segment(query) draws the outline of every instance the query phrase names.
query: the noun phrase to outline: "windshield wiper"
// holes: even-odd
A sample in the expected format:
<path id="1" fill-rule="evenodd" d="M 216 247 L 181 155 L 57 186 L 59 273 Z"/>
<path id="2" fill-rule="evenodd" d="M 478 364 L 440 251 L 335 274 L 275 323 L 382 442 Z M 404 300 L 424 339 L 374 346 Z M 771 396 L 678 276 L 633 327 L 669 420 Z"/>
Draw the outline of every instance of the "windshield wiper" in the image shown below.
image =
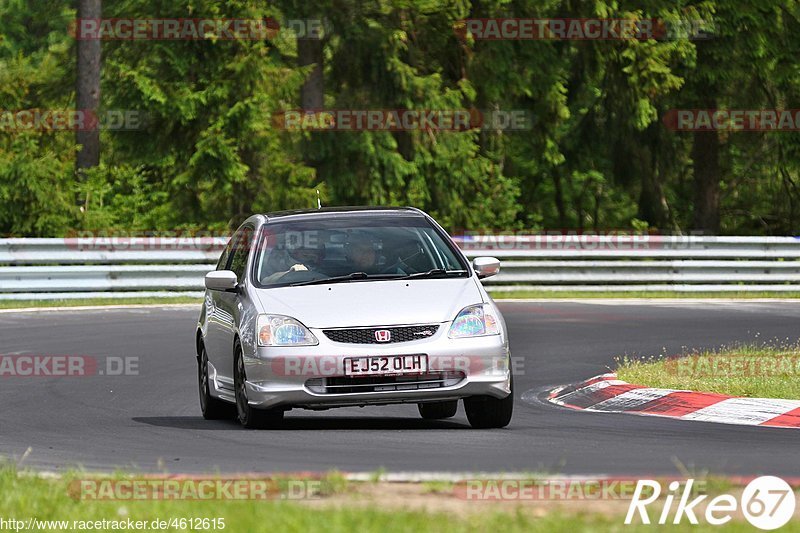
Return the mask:
<path id="1" fill-rule="evenodd" d="M 354 280 L 367 279 L 370 277 L 366 272 L 360 271 L 362 272 L 355 272 L 345 275 L 299 282 L 290 284 L 290 286 L 299 286 L 321 284 L 345 282 Z"/>
<path id="2" fill-rule="evenodd" d="M 384 280 L 394 280 L 413 279 L 458 276 L 466 274 L 467 270 L 447 270 L 439 268 L 435 268 L 428 271 L 406 275 L 386 274 L 378 274 L 370 275 L 363 271 L 355 272 L 345 275 L 288 284 L 291 286 L 301 286 L 347 282 L 357 280 L 375 279 Z"/>
<path id="3" fill-rule="evenodd" d="M 398 279 L 407 279 L 428 278 L 446 276 L 444 277 L 456 276 L 460 276 L 468 272 L 465 270 L 447 270 L 440 268 L 435 268 L 425 272 L 421 272 L 407 275 Z"/>

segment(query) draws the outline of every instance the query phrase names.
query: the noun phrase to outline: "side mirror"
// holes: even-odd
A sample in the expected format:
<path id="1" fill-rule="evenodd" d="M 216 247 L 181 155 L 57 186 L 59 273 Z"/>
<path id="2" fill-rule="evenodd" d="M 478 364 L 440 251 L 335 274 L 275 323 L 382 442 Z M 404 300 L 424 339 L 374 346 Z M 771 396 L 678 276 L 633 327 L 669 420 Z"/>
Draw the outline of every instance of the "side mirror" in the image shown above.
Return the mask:
<path id="1" fill-rule="evenodd" d="M 212 271 L 206 274 L 205 279 L 205 287 L 211 290 L 227 291 L 235 289 L 238 283 L 236 274 L 232 271 L 228 270 L 222 270 L 218 271 Z"/>
<path id="2" fill-rule="evenodd" d="M 473 268 L 477 274 L 479 279 L 487 278 L 496 275 L 500 270 L 500 262 L 497 258 L 491 257 L 478 257 L 473 260 L 472 264 Z"/>

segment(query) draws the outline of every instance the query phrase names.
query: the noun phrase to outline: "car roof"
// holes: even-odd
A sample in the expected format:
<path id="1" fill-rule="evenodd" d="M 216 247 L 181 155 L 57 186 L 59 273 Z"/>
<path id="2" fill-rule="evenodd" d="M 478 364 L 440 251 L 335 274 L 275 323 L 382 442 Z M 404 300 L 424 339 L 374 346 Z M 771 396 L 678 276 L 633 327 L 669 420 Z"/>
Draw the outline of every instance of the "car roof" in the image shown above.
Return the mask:
<path id="1" fill-rule="evenodd" d="M 268 222 L 288 218 L 298 219 L 329 218 L 344 216 L 361 215 L 371 215 L 425 217 L 425 214 L 421 210 L 411 207 L 397 207 L 363 206 L 361 207 L 326 207 L 318 209 L 308 209 L 290 210 L 267 213 L 263 213 Z"/>

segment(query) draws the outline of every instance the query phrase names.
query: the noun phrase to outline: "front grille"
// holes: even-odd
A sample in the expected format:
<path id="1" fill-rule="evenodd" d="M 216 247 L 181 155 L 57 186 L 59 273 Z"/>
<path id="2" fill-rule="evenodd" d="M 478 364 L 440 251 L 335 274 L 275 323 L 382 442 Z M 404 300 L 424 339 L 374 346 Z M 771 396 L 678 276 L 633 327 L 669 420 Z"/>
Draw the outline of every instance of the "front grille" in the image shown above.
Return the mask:
<path id="1" fill-rule="evenodd" d="M 321 394 L 338 394 L 376 392 L 425 390 L 454 386 L 464 379 L 465 375 L 463 372 L 436 372 L 423 374 L 402 376 L 343 377 L 313 378 L 306 381 L 306 387 L 314 393 Z"/>
<path id="2" fill-rule="evenodd" d="M 336 342 L 354 344 L 385 344 L 406 342 L 428 338 L 434 335 L 440 326 L 436 325 L 420 325 L 418 326 L 375 328 L 341 329 L 335 329 L 323 330 L 323 333 L 330 339 Z M 375 331 L 390 331 L 390 340 L 381 342 L 376 339 Z"/>

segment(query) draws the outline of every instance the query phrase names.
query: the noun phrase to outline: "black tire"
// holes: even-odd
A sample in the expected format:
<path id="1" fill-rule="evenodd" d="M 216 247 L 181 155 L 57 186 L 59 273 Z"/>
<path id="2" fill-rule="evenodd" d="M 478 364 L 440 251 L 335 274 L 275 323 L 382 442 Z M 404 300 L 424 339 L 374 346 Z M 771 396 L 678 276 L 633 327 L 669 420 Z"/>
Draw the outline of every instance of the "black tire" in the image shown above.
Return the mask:
<path id="1" fill-rule="evenodd" d="M 232 419 L 236 414 L 235 406 L 228 402 L 215 398 L 210 394 L 210 390 L 208 378 L 208 357 L 204 345 L 201 344 L 200 351 L 198 358 L 198 380 L 200 403 L 201 409 L 204 419 L 209 420 Z"/>
<path id="2" fill-rule="evenodd" d="M 506 426 L 510 423 L 513 412 L 514 397 L 513 376 L 511 377 L 511 392 L 506 398 L 500 399 L 488 396 L 477 396 L 469 397 L 464 399 L 464 405 L 468 420 L 473 428 L 479 429 L 494 428 L 501 428 Z"/>
<path id="3" fill-rule="evenodd" d="M 273 428 L 279 426 L 283 419 L 284 411 L 281 409 L 269 409 L 265 410 L 255 408 L 249 405 L 246 393 L 246 388 L 245 384 L 246 378 L 243 356 L 240 346 L 237 345 L 235 349 L 234 372 L 234 384 L 236 403 L 236 411 L 238 419 L 242 426 L 249 429 L 262 429 Z"/>
<path id="4" fill-rule="evenodd" d="M 433 420 L 438 419 L 444 419 L 453 417 L 456 413 L 458 405 L 458 400 L 452 400 L 450 401 L 446 401 L 426 403 L 418 403 L 418 409 L 420 414 L 423 419 L 429 419 Z"/>

